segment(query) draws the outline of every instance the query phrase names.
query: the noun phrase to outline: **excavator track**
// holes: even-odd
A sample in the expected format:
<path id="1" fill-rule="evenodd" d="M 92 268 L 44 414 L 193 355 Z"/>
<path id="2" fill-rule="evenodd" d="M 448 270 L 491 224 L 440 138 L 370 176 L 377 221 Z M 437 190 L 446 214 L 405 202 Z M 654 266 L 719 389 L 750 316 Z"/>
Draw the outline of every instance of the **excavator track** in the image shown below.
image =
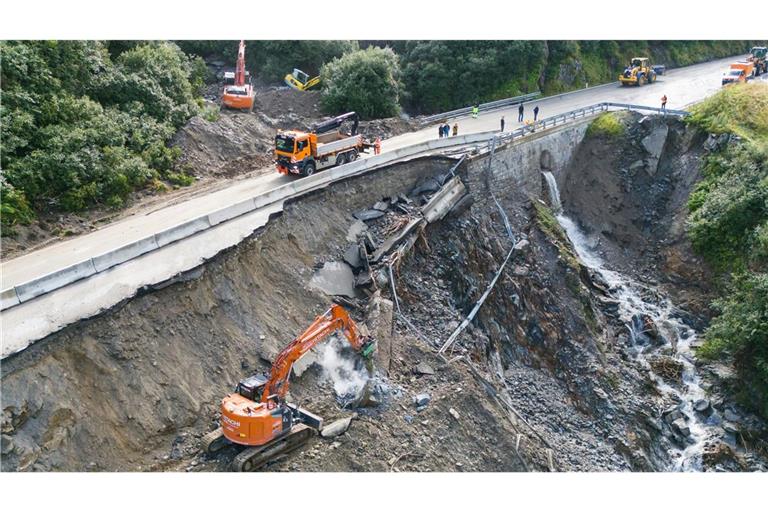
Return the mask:
<path id="1" fill-rule="evenodd" d="M 218 428 L 202 437 L 200 442 L 201 444 L 201 450 L 203 453 L 212 454 L 219 451 L 230 444 L 230 443 L 223 434 L 222 429 Z"/>
<path id="2" fill-rule="evenodd" d="M 316 432 L 315 429 L 303 424 L 299 424 L 294 426 L 288 434 L 263 446 L 253 447 L 247 448 L 238 454 L 233 460 L 231 464 L 232 470 L 238 472 L 248 472 L 257 470 L 280 455 L 291 452 L 302 445 Z"/>

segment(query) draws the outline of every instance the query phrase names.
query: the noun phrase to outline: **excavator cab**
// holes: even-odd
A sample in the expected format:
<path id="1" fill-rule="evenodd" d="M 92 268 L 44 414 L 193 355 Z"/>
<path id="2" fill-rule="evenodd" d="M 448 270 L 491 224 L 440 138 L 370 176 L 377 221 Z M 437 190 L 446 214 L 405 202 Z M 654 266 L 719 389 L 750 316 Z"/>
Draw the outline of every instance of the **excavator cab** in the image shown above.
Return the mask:
<path id="1" fill-rule="evenodd" d="M 261 373 L 246 378 L 240 381 L 236 387 L 235 392 L 248 399 L 254 401 L 260 401 L 265 385 L 268 380 L 268 375 Z"/>
<path id="2" fill-rule="evenodd" d="M 284 80 L 287 85 L 292 88 L 300 91 L 304 91 L 320 83 L 320 76 L 311 78 L 308 74 L 299 69 L 295 68 L 292 73 L 285 76 Z"/>

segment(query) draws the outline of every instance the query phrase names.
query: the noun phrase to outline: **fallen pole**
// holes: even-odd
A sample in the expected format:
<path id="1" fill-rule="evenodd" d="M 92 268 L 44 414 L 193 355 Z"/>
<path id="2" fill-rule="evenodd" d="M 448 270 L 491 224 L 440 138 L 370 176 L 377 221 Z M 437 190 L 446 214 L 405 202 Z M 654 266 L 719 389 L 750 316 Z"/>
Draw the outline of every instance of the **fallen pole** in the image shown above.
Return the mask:
<path id="1" fill-rule="evenodd" d="M 437 353 L 441 354 L 453 344 L 461 333 L 473 319 L 489 295 L 502 273 L 505 267 L 513 253 L 514 248 L 511 248 L 496 274 L 487 288 L 483 295 L 482 295 L 469 314 L 443 345 Z"/>

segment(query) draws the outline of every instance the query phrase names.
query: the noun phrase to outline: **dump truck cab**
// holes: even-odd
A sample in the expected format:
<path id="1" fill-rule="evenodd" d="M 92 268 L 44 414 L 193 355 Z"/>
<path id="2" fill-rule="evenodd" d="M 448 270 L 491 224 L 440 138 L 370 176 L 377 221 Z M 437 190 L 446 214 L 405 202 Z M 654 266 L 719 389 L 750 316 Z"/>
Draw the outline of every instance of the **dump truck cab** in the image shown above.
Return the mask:
<path id="1" fill-rule="evenodd" d="M 275 139 L 275 152 L 277 168 L 283 174 L 293 173 L 294 174 L 304 174 L 307 164 L 312 161 L 312 145 L 317 145 L 317 136 L 312 133 L 291 130 L 278 132 Z"/>
<path id="2" fill-rule="evenodd" d="M 641 86 L 647 83 L 652 83 L 656 81 L 657 74 L 652 65 L 650 58 L 646 57 L 635 57 L 631 59 L 629 64 L 619 76 L 619 82 L 623 85 L 636 85 Z"/>

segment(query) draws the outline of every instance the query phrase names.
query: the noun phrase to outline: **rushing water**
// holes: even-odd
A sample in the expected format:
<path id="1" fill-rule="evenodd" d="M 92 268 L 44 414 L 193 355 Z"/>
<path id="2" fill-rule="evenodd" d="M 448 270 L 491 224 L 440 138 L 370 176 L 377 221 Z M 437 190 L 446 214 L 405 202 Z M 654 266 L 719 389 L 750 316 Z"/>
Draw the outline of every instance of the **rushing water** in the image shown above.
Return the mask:
<path id="1" fill-rule="evenodd" d="M 607 268 L 595 249 L 597 240 L 587 236 L 573 220 L 563 214 L 557 184 L 551 173 L 543 172 L 549 188 L 551 204 L 560 224 L 564 229 L 581 261 L 601 277 L 608 286 L 612 296 L 619 304 L 619 316 L 629 329 L 632 349 L 643 366 L 648 370 L 661 392 L 680 404 L 679 408 L 690 431 L 685 449 L 672 449 L 669 454 L 673 462 L 669 470 L 692 471 L 701 470 L 701 457 L 707 434 L 707 425 L 695 412 L 692 405 L 706 396 L 695 368 L 692 346 L 698 334 L 676 315 L 677 309 L 670 301 L 655 290 L 633 280 L 627 276 Z M 661 353 L 670 356 L 682 366 L 682 383 L 673 387 L 652 371 L 648 361 L 648 357 Z M 644 319 L 651 319 L 665 341 L 660 345 L 651 343 L 645 331 Z"/>

